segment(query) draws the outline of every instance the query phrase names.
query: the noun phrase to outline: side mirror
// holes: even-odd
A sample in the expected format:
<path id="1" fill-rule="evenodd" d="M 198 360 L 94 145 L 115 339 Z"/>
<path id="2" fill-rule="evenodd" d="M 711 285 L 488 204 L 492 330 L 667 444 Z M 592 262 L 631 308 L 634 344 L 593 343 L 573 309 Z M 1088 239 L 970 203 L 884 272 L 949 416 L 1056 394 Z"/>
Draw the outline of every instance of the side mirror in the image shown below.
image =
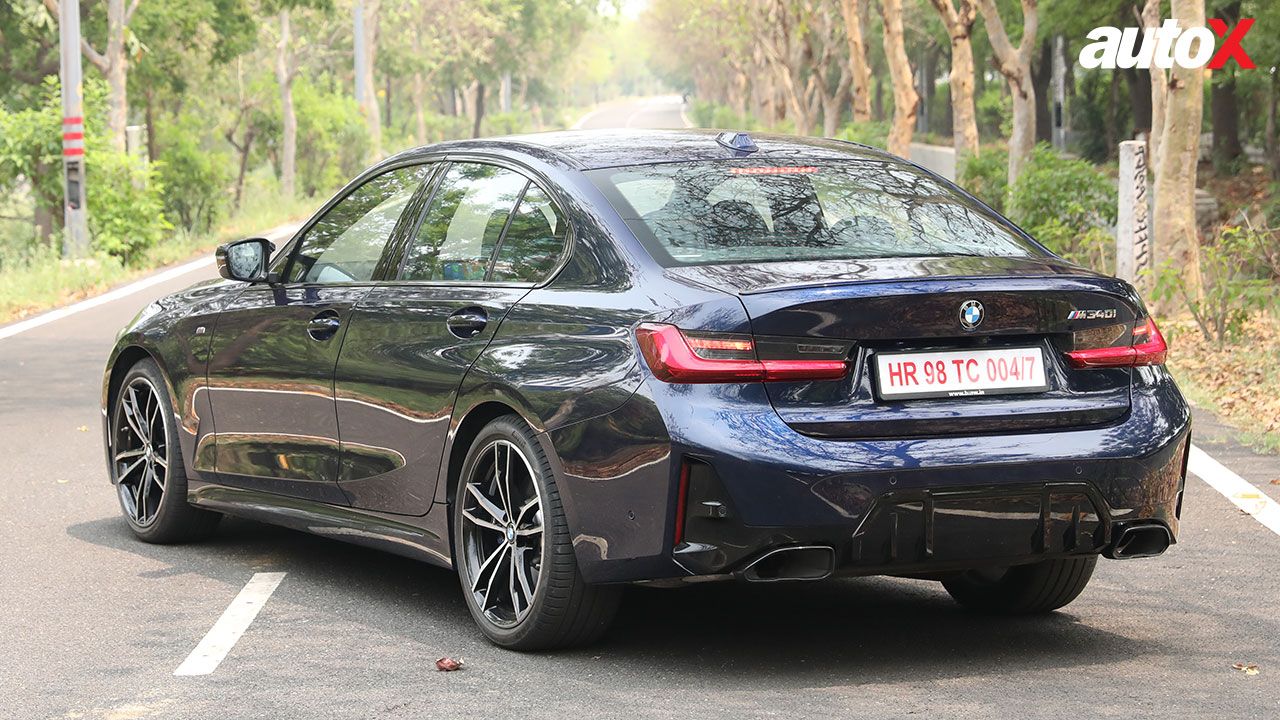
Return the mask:
<path id="1" fill-rule="evenodd" d="M 268 279 L 267 266 L 270 254 L 275 249 L 274 244 L 264 238 L 250 238 L 224 244 L 217 248 L 216 259 L 219 272 L 222 277 L 232 280 L 247 282 L 260 282 Z"/>

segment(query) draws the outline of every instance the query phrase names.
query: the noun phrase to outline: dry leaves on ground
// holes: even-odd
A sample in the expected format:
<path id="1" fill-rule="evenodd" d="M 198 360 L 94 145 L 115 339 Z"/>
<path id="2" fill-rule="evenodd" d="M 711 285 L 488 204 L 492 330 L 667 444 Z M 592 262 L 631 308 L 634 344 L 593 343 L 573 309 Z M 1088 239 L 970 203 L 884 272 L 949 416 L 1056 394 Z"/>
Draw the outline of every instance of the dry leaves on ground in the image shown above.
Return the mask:
<path id="1" fill-rule="evenodd" d="M 435 664 L 438 671 L 444 672 L 448 672 L 460 670 L 463 666 L 462 661 L 446 656 L 437 660 Z"/>
<path id="2" fill-rule="evenodd" d="M 1261 672 L 1259 666 L 1255 663 L 1236 662 L 1232 666 L 1232 668 L 1245 674 L 1251 676 L 1257 675 Z"/>
<path id="3" fill-rule="evenodd" d="M 1234 343 L 1220 346 L 1206 341 L 1191 320 L 1185 319 L 1170 322 L 1166 333 L 1170 341 L 1170 363 L 1175 376 L 1181 381 L 1192 384 L 1211 397 L 1226 421 L 1240 428 L 1259 433 L 1280 433 L 1280 369 L 1274 359 L 1280 356 L 1280 321 L 1269 313 L 1261 312 L 1248 323 L 1247 337 Z"/>

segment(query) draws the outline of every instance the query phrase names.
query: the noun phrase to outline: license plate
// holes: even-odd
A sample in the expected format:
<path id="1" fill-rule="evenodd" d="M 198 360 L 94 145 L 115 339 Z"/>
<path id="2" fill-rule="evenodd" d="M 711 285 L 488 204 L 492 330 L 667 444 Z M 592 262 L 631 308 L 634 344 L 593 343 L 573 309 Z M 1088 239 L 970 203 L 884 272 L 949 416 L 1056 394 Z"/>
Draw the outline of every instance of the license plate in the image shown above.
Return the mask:
<path id="1" fill-rule="evenodd" d="M 977 396 L 1044 391 L 1048 389 L 1043 351 L 1037 347 L 961 351 L 876 353 L 875 357 L 877 390 L 880 397 L 886 399 L 903 399 Z"/>

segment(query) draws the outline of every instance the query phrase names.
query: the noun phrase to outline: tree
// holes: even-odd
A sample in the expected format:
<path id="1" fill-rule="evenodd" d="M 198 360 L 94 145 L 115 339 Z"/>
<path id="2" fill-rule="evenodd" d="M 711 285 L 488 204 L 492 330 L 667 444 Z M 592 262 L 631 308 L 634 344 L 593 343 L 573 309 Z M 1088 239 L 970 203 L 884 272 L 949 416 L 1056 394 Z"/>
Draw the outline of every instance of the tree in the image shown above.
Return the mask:
<path id="1" fill-rule="evenodd" d="M 959 165 L 967 157 L 977 155 L 979 151 L 979 142 L 974 95 L 975 71 L 971 39 L 972 29 L 977 17 L 977 9 L 972 0 L 955 0 L 931 0 L 941 17 L 951 42 L 951 55 L 949 79 L 953 120 L 953 143 Z"/>
<path id="2" fill-rule="evenodd" d="M 919 97 L 916 90 L 908 57 L 905 48 L 901 0 L 880 0 L 880 9 L 884 24 L 884 50 L 889 67 L 893 87 L 894 103 L 894 113 L 888 141 L 888 150 L 896 155 L 908 157 L 919 104 Z"/>
<path id="3" fill-rule="evenodd" d="M 382 132 L 380 111 L 378 106 L 374 72 L 379 41 L 380 0 L 355 0 L 354 12 L 362 16 L 361 26 L 364 36 L 360 42 L 355 43 L 356 52 L 363 50 L 364 56 L 357 65 L 364 76 L 356 79 L 356 85 L 363 88 L 363 96 L 357 95 L 357 100 L 365 117 L 374 156 L 382 157 Z"/>
<path id="4" fill-rule="evenodd" d="M 845 33 L 849 50 L 851 71 L 852 113 L 855 122 L 865 123 L 871 121 L 871 68 L 863 30 L 868 24 L 868 0 L 842 0 L 841 7 L 845 25 Z"/>
<path id="5" fill-rule="evenodd" d="M 1034 148 L 1036 128 L 1035 91 L 1033 83 L 1031 61 L 1037 44 L 1038 0 L 1020 0 L 1022 12 L 1022 33 L 1018 46 L 1013 45 L 994 0 L 976 0 L 985 23 L 997 68 L 1006 79 L 1012 95 L 1012 128 L 1009 141 L 1008 184 L 1012 187 Z"/>
<path id="6" fill-rule="evenodd" d="M 1178 268 L 1190 297 L 1198 298 L 1200 293 L 1199 242 L 1195 213 L 1196 178 L 1203 107 L 1203 72 L 1201 68 L 1185 68 L 1175 62 L 1169 77 L 1168 97 L 1160 142 L 1160 154 L 1155 175 L 1155 221 L 1154 226 L 1155 254 L 1162 262 Z M 1171 0 L 1172 17 L 1182 29 L 1205 26 L 1204 0 Z"/>
<path id="7" fill-rule="evenodd" d="M 281 189 L 285 197 L 293 197 L 296 191 L 297 121 L 293 98 L 293 85 L 296 75 L 296 68 L 291 42 L 291 8 L 285 5 L 278 12 L 280 34 L 276 46 L 277 51 L 275 65 L 277 81 L 281 96 L 282 116 L 282 136 L 280 161 Z"/>
<path id="8" fill-rule="evenodd" d="M 1210 93 L 1212 138 L 1212 157 L 1215 168 L 1220 172 L 1228 173 L 1244 153 L 1240 137 L 1240 122 L 1237 98 L 1237 82 L 1236 65 L 1232 63 L 1212 73 Z M 1241 16 L 1241 0 L 1233 0 L 1220 4 L 1214 16 L 1224 19 L 1228 27 L 1236 27 Z"/>
<path id="9" fill-rule="evenodd" d="M 103 73 L 108 85 L 107 112 L 107 134 L 110 144 L 114 149 L 122 151 L 126 148 L 126 129 L 128 121 L 127 81 L 128 63 L 125 44 L 126 31 L 141 0 L 130 0 L 129 5 L 125 7 L 125 0 L 107 0 L 107 41 L 105 53 L 99 53 L 85 37 L 81 36 L 81 49 L 86 59 Z M 56 20 L 61 16 L 58 0 L 44 0 L 45 5 Z"/>
<path id="10" fill-rule="evenodd" d="M 1150 167 L 1157 173 L 1162 161 L 1161 146 L 1163 138 L 1169 80 L 1168 72 L 1153 63 L 1149 71 L 1151 87 L 1151 130 L 1148 140 L 1148 155 L 1150 159 Z M 1161 25 L 1161 0 L 1145 0 L 1140 16 L 1144 30 L 1154 33 Z"/>

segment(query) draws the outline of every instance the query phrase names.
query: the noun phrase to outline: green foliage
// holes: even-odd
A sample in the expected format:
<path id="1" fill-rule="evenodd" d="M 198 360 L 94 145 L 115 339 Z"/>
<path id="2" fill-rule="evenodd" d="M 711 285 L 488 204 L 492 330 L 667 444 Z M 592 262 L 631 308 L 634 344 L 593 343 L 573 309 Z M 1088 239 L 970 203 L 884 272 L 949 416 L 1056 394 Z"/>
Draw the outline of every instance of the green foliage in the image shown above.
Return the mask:
<path id="1" fill-rule="evenodd" d="M 694 98 L 690 104 L 689 117 L 696 127 L 727 129 L 749 131 L 762 129 L 761 125 L 754 117 L 741 115 L 728 106 Z"/>
<path id="2" fill-rule="evenodd" d="M 299 188 L 304 195 L 329 195 L 338 189 L 365 166 L 369 150 L 369 139 L 364 119 L 355 101 L 349 96 L 328 90 L 304 77 L 299 77 L 294 86 L 294 99 L 298 124 L 297 147 L 297 167 Z"/>
<path id="3" fill-rule="evenodd" d="M 225 189 L 231 181 L 231 159 L 224 153 L 213 153 L 202 147 L 199 141 L 200 128 L 196 118 L 186 117 L 161 127 L 160 136 L 160 150 L 157 164 L 159 181 L 164 189 L 163 199 L 165 214 L 187 232 L 203 233 L 209 231 L 225 209 L 228 199 Z"/>
<path id="4" fill-rule="evenodd" d="M 1159 300 L 1180 303 L 1191 313 L 1204 339 L 1220 345 L 1242 338 L 1252 312 L 1275 300 L 1275 286 L 1269 279 L 1258 277 L 1258 268 L 1265 265 L 1265 259 L 1276 241 L 1275 233 L 1245 225 L 1224 227 L 1214 242 L 1201 246 L 1200 267 L 1202 287 L 1198 295 L 1187 284 L 1181 268 L 1167 262 L 1156 272 L 1153 296 Z"/>
<path id="5" fill-rule="evenodd" d="M 887 145 L 887 137 L 891 126 L 886 122 L 870 121 L 866 122 L 852 122 L 841 128 L 835 138 L 849 141 L 884 149 Z"/>
<path id="6" fill-rule="evenodd" d="M 528 115 L 524 113 L 509 112 L 507 113 L 498 113 L 486 114 L 483 120 L 483 128 L 486 135 L 510 135 L 529 131 L 530 127 Z"/>
<path id="7" fill-rule="evenodd" d="M 999 212 L 1004 212 L 1006 198 L 1008 191 L 1008 152 L 1002 148 L 989 146 L 982 149 L 981 154 L 967 158 L 960 168 L 958 184 Z"/>
<path id="8" fill-rule="evenodd" d="M 1111 271 L 1113 264 L 1114 241 L 1111 230 L 1117 219 L 1117 191 L 1113 181 L 1088 162 L 1063 156 L 1046 144 L 1039 144 L 1017 182 L 1010 190 L 1008 212 L 1010 218 L 1051 250 L 1076 263 L 1102 271 Z"/>
<path id="9" fill-rule="evenodd" d="M 60 211 L 63 192 L 61 177 L 61 113 L 59 84 L 56 77 L 48 77 L 40 87 L 40 103 L 18 111 L 8 111 L 0 104 L 0 191 L 10 198 L 19 193 L 30 196 L 31 202 L 57 216 L 54 221 L 61 223 Z M 14 244 L 20 247 L 7 247 L 5 254 L 11 257 L 25 252 L 35 238 L 31 235 Z"/>
<path id="10" fill-rule="evenodd" d="M 164 215 L 164 189 L 156 163 L 148 163 L 143 159 L 103 148 L 95 148 L 87 165 L 87 176 L 92 188 L 88 195 L 88 223 L 94 249 L 117 258 L 126 265 L 134 264 L 146 250 L 158 244 L 173 227 Z"/>
<path id="11" fill-rule="evenodd" d="M 976 118 L 981 138 L 991 139 L 1010 136 L 1012 126 L 1012 100 L 1003 89 L 1000 83 L 987 83 L 983 90 L 975 99 L 975 106 Z"/>

